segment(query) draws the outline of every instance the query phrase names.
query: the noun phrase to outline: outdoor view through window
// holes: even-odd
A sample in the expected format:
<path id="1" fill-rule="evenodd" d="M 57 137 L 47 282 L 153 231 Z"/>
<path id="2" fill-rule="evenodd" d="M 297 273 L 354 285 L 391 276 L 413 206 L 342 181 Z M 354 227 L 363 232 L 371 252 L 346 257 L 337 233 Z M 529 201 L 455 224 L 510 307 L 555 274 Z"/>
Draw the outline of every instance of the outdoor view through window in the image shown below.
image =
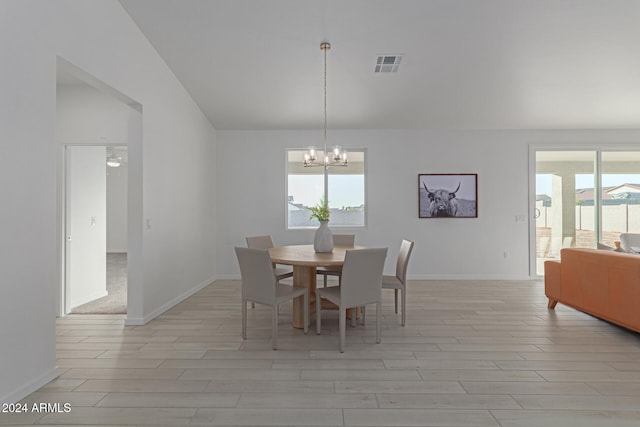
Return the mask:
<path id="1" fill-rule="evenodd" d="M 331 166 L 328 170 L 328 198 L 331 215 L 329 223 L 331 227 L 338 226 L 365 226 L 365 149 L 350 149 L 348 152 L 349 166 Z M 300 149 L 289 149 L 287 155 L 287 223 L 289 228 L 317 227 L 319 223 L 315 218 L 311 220 L 309 207 L 317 205 L 324 198 L 324 174 L 323 167 L 304 167 L 302 160 L 306 150 Z M 322 158 L 322 151 L 318 151 L 318 158 Z"/>
<path id="2" fill-rule="evenodd" d="M 558 259 L 561 248 L 568 247 L 594 248 L 600 245 L 611 248 L 615 247 L 615 242 L 620 240 L 620 233 L 640 233 L 640 151 L 577 151 L 537 151 L 536 156 L 536 205 L 535 209 L 537 274 L 543 274 L 544 270 L 543 264 L 546 259 Z"/>

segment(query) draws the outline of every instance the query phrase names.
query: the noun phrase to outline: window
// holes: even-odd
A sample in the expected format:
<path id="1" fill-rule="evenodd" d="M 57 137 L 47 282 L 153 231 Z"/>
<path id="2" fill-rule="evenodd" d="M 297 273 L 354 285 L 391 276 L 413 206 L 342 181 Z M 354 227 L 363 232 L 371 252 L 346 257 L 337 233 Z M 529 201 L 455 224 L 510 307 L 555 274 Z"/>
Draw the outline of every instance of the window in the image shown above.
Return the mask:
<path id="1" fill-rule="evenodd" d="M 328 198 L 331 215 L 329 226 L 333 227 L 338 226 L 361 227 L 365 226 L 365 187 L 366 153 L 364 149 L 351 149 L 348 154 L 349 158 L 349 165 L 345 167 L 337 166 L 328 168 Z M 302 163 L 303 156 L 306 150 L 302 149 L 289 149 L 287 153 L 287 228 L 314 228 L 319 225 L 316 219 L 310 219 L 309 207 L 317 204 L 324 198 L 324 171 L 322 167 L 304 167 Z M 322 158 L 323 154 L 320 150 L 317 157 Z"/>

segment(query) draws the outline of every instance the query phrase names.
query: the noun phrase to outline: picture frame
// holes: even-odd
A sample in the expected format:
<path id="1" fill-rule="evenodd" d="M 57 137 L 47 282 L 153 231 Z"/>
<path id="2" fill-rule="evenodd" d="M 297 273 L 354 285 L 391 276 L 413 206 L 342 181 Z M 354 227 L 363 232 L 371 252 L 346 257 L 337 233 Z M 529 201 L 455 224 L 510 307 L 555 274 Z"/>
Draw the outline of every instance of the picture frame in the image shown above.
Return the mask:
<path id="1" fill-rule="evenodd" d="M 419 218 L 478 218 L 478 199 L 477 195 L 478 187 L 477 173 L 464 173 L 458 174 L 446 173 L 444 174 L 418 174 L 418 184 Z"/>

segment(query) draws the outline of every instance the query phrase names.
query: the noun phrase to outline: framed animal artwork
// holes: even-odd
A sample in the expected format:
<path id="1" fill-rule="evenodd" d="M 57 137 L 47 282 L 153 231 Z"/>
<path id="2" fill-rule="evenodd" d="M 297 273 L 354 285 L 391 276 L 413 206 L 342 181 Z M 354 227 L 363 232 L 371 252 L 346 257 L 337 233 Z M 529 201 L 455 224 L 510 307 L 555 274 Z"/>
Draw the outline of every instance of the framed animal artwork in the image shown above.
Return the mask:
<path id="1" fill-rule="evenodd" d="M 478 214 L 477 191 L 477 174 L 418 174 L 419 198 L 419 218 L 477 218 Z"/>

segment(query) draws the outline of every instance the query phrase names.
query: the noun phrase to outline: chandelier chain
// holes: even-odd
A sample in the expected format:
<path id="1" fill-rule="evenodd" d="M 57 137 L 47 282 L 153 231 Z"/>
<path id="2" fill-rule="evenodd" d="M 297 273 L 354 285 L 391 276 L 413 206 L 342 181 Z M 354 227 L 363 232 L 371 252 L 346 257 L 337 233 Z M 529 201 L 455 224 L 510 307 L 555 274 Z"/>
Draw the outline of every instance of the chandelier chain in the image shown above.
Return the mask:
<path id="1" fill-rule="evenodd" d="M 318 161 L 316 147 L 312 146 L 308 147 L 308 151 L 304 154 L 303 163 L 304 167 L 315 167 L 322 166 L 325 170 L 330 166 L 348 166 L 347 153 L 338 145 L 335 146 L 331 155 L 329 155 L 327 144 L 327 125 L 328 121 L 327 114 L 327 51 L 331 49 L 330 43 L 325 41 L 319 45 L 324 54 L 323 95 L 323 112 L 324 116 L 323 129 L 323 157 L 321 161 Z"/>
<path id="2" fill-rule="evenodd" d="M 327 50 L 330 49 L 330 45 L 327 43 L 323 43 L 321 46 L 324 52 L 324 142 L 324 152 L 325 158 L 328 154 L 327 153 Z"/>

